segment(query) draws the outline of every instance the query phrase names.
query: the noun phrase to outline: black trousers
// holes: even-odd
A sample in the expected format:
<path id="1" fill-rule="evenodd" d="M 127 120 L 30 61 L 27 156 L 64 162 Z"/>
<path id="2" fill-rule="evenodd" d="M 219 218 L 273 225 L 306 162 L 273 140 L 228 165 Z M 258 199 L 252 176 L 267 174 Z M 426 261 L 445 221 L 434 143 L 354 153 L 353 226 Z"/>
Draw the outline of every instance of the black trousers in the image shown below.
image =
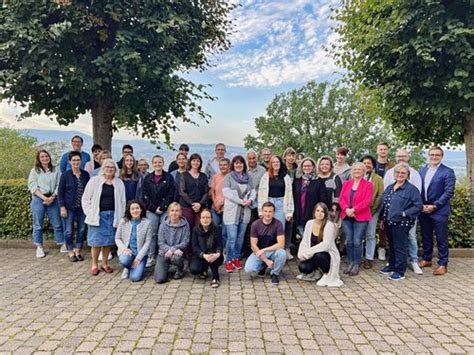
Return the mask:
<path id="1" fill-rule="evenodd" d="M 198 275 L 206 271 L 210 268 L 212 275 L 212 279 L 219 280 L 219 274 L 218 269 L 223 263 L 223 257 L 221 253 L 221 256 L 212 263 L 209 263 L 204 259 L 194 256 L 192 257 L 189 265 L 189 269 L 190 273 L 194 275 Z"/>
<path id="2" fill-rule="evenodd" d="M 304 274 L 310 274 L 318 268 L 320 268 L 324 273 L 328 273 L 330 269 L 331 258 L 328 252 L 321 252 L 319 253 L 315 253 L 310 259 L 300 262 L 298 266 L 300 272 Z"/>

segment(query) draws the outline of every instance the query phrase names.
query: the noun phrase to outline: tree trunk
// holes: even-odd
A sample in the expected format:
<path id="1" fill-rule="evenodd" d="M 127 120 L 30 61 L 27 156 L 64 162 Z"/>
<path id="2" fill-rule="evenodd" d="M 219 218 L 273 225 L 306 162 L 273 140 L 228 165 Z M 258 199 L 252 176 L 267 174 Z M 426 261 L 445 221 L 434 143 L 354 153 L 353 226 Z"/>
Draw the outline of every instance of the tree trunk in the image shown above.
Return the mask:
<path id="1" fill-rule="evenodd" d="M 466 116 L 465 125 L 464 136 L 466 153 L 467 163 L 467 169 L 466 171 L 467 175 L 468 187 L 470 191 L 471 204 L 474 204 L 474 160 L 473 162 L 474 156 L 474 112 L 472 112 Z"/>
<path id="2" fill-rule="evenodd" d="M 94 144 L 98 144 L 102 146 L 102 148 L 111 151 L 111 147 L 113 132 L 112 122 L 113 120 L 113 110 L 109 106 L 106 99 L 103 97 L 98 97 L 93 105 L 91 110 L 93 125 L 93 140 Z"/>

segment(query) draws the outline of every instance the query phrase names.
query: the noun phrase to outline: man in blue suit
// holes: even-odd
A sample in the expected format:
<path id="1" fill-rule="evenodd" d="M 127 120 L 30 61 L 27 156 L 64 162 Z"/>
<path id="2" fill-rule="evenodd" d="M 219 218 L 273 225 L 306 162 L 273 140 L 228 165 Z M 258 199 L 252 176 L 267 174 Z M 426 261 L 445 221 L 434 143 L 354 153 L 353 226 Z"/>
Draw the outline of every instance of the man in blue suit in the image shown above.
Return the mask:
<path id="1" fill-rule="evenodd" d="M 423 260 L 418 263 L 421 268 L 432 266 L 433 246 L 433 231 L 436 236 L 438 252 L 438 268 L 434 271 L 434 275 L 444 275 L 447 271 L 449 249 L 448 240 L 448 222 L 451 209 L 449 202 L 454 193 L 455 183 L 455 175 L 453 169 L 446 166 L 441 163 L 444 154 L 442 149 L 437 146 L 432 146 L 428 152 L 428 164 L 420 170 L 420 174 L 422 181 L 422 192 L 423 208 L 419 218 L 421 227 L 423 251 Z"/>

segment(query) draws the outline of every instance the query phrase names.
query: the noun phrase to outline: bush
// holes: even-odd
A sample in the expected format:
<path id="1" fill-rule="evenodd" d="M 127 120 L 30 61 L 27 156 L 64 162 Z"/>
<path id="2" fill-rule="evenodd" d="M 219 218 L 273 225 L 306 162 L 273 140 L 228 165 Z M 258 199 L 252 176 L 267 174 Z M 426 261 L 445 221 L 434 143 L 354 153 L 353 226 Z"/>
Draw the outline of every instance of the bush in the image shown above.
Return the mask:
<path id="1" fill-rule="evenodd" d="M 474 247 L 474 224 L 473 220 L 474 214 L 473 206 L 470 204 L 469 195 L 469 191 L 466 183 L 456 184 L 455 193 L 451 201 L 452 210 L 449 221 L 449 243 L 450 247 L 466 248 L 470 248 Z"/>

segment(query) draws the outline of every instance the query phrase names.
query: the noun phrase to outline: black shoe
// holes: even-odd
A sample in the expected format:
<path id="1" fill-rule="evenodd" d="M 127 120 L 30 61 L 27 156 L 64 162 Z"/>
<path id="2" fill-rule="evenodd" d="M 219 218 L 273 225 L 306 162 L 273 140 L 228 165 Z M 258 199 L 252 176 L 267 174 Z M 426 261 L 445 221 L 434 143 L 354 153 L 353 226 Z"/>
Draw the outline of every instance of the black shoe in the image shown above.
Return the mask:
<path id="1" fill-rule="evenodd" d="M 275 285 L 278 285 L 279 283 L 279 275 L 273 274 L 271 276 L 271 283 Z"/>
<path id="2" fill-rule="evenodd" d="M 72 262 L 77 262 L 78 260 L 76 256 L 74 255 L 70 256 L 68 256 L 69 261 Z"/>
<path id="3" fill-rule="evenodd" d="M 77 261 L 84 261 L 84 259 L 82 255 L 81 254 L 77 254 L 76 257 Z"/>
<path id="4" fill-rule="evenodd" d="M 267 270 L 267 266 L 264 266 L 257 274 L 257 276 L 262 277 L 262 278 L 265 277 L 266 272 Z"/>
<path id="5" fill-rule="evenodd" d="M 183 272 L 177 271 L 176 271 L 173 277 L 173 279 L 178 280 L 183 278 L 184 274 Z"/>

